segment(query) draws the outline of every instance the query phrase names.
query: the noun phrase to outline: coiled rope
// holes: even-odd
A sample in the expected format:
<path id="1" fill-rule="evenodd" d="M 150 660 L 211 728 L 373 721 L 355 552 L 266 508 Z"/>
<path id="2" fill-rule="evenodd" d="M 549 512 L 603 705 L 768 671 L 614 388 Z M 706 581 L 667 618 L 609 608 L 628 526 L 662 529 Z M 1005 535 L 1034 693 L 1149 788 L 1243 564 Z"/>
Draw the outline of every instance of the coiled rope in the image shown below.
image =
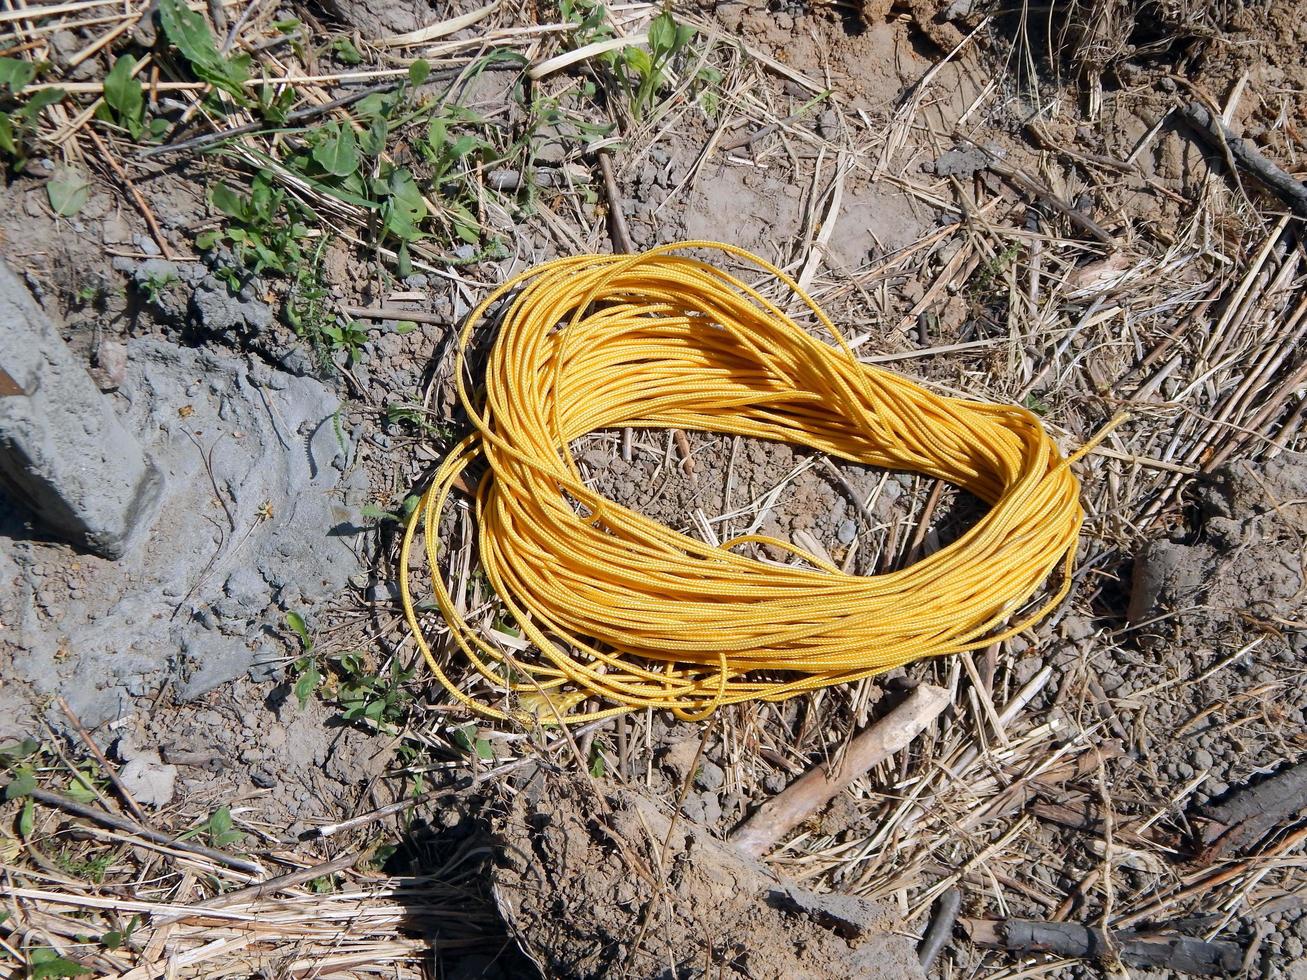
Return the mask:
<path id="1" fill-rule="evenodd" d="M 717 243 L 687 242 L 629 256 L 585 255 L 546 262 L 500 286 L 474 311 L 460 335 L 457 394 L 476 430 L 451 449 L 405 529 L 400 569 L 404 613 L 429 666 L 455 699 L 490 717 L 589 722 L 636 707 L 667 708 L 686 719 L 704 718 L 722 705 L 753 699 L 775 700 L 873 675 L 920 658 L 972 650 L 1014 635 L 1038 620 L 1066 595 L 1082 516 L 1077 478 L 1036 417 L 1026 409 L 938 396 L 903 378 L 859 362 L 831 320 L 787 274 L 744 250 Z M 840 459 L 938 477 L 979 497 L 990 509 L 962 538 L 901 570 L 870 576 L 849 575 L 787 542 L 752 533 L 715 546 L 682 534 L 597 494 L 584 481 L 568 446 L 591 431 L 629 426 L 697 430 L 798 444 Z M 466 622 L 439 571 L 439 517 L 460 475 L 482 457 L 487 467 L 474 492 L 480 561 L 487 580 L 534 649 L 516 652 Z M 460 688 L 430 646 L 414 605 L 410 566 L 420 530 L 433 592 L 451 640 L 495 691 L 493 705 Z M 755 289 L 687 252 L 711 248 L 753 265 L 784 283 L 835 339 L 837 347 L 815 338 Z M 468 341 L 493 319 L 499 330 L 486 367 L 484 398 L 472 398 L 465 381 Z M 1061 565 L 1059 589 L 1041 608 L 1002 629 Z M 737 550 L 750 541 L 787 550 L 806 565 L 760 561 Z M 573 709 L 590 696 L 605 703 L 596 713 L 576 714 Z"/>

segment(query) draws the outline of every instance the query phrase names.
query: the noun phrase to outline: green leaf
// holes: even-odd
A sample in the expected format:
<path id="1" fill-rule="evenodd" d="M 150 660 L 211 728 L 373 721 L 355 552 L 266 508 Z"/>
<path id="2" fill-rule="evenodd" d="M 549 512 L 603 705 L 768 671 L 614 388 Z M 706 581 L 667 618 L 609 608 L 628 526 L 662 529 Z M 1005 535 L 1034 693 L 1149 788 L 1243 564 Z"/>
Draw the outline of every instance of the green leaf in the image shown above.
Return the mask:
<path id="1" fill-rule="evenodd" d="M 51 977 L 75 977 L 94 972 L 90 969 L 59 956 L 53 949 L 39 948 L 30 951 L 28 955 L 30 970 L 28 976 L 34 980 Z"/>
<path id="2" fill-rule="evenodd" d="M 235 98 L 241 105 L 248 104 L 243 85 L 249 76 L 249 55 L 226 58 L 221 54 L 203 16 L 189 9 L 184 0 L 159 0 L 158 7 L 160 23 L 168 39 L 187 60 L 196 76 L 215 85 Z"/>
<path id="3" fill-rule="evenodd" d="M 360 512 L 363 517 L 373 520 L 382 521 L 388 520 L 393 521 L 397 519 L 394 513 L 381 507 L 376 505 L 368 504 L 361 507 Z"/>
<path id="4" fill-rule="evenodd" d="M 431 68 L 429 63 L 423 59 L 418 59 L 409 65 L 408 77 L 410 85 L 416 87 L 424 83 L 430 75 Z"/>
<path id="5" fill-rule="evenodd" d="M 13 123 L 7 113 L 0 112 L 0 150 L 9 155 L 16 155 L 17 149 L 14 137 Z"/>
<path id="6" fill-rule="evenodd" d="M 475 748 L 478 758 L 484 761 L 488 761 L 494 759 L 494 753 L 488 740 L 484 738 L 478 738 L 475 743 Z"/>
<path id="7" fill-rule="evenodd" d="M 301 673 L 296 682 L 293 689 L 301 711 L 305 709 L 310 698 L 322 681 L 322 676 L 316 665 L 311 665 Z"/>
<path id="8" fill-rule="evenodd" d="M 77 214 L 85 205 L 89 199 L 91 184 L 81 173 L 70 169 L 65 169 L 47 183 L 46 187 L 50 205 L 57 216 L 64 217 L 71 217 Z"/>
<path id="9" fill-rule="evenodd" d="M 397 273 L 402 278 L 406 278 L 412 274 L 413 270 L 411 258 L 408 247 L 407 242 L 403 241 L 399 246 L 396 257 Z"/>
<path id="10" fill-rule="evenodd" d="M 0 747 L 0 763 L 7 766 L 25 759 L 37 752 L 40 747 L 40 743 L 29 737 L 20 741 L 7 743 Z"/>
<path id="11" fill-rule="evenodd" d="M 417 494 L 410 494 L 404 499 L 402 509 L 404 515 L 409 516 L 414 512 L 421 502 L 421 497 Z"/>
<path id="12" fill-rule="evenodd" d="M 49 88 L 36 91 L 20 109 L 16 110 L 16 114 L 29 121 L 35 121 L 42 110 L 63 100 L 65 93 L 62 88 Z"/>
<path id="13" fill-rule="evenodd" d="M 342 63 L 352 66 L 360 65 L 364 58 L 350 38 L 341 36 L 335 39 L 330 46 L 330 49 Z"/>
<path id="14" fill-rule="evenodd" d="M 660 54 L 671 50 L 675 44 L 676 34 L 676 23 L 669 12 L 665 11 L 653 19 L 648 30 L 648 38 L 650 49 L 656 57 Z"/>
<path id="15" fill-rule="evenodd" d="M 195 245 L 198 250 L 203 251 L 208 251 L 214 248 L 221 240 L 221 232 L 211 229 L 200 233 L 195 239 Z"/>
<path id="16" fill-rule="evenodd" d="M 287 34 L 291 33 L 299 27 L 301 22 L 299 19 L 291 17 L 273 22 L 271 26 L 280 33 Z"/>
<path id="17" fill-rule="evenodd" d="M 470 724 L 459 728 L 455 728 L 451 734 L 454 741 L 457 745 L 467 751 L 473 751 L 478 730 L 476 724 Z"/>
<path id="18" fill-rule="evenodd" d="M 415 321 L 409 320 L 399 320 L 396 324 L 395 332 L 400 335 L 404 335 L 412 332 L 416 330 L 418 325 Z"/>
<path id="19" fill-rule="evenodd" d="M 452 216 L 452 221 L 455 231 L 462 240 L 470 244 L 478 244 L 480 240 L 480 227 L 470 210 L 460 203 L 451 201 L 446 205 Z"/>
<path id="20" fill-rule="evenodd" d="M 298 636 L 305 654 L 311 652 L 313 648 L 313 641 L 303 617 L 297 611 L 287 611 L 285 618 L 286 625 Z"/>
<path id="21" fill-rule="evenodd" d="M 641 76 L 646 78 L 652 75 L 654 68 L 654 64 L 650 54 L 642 49 L 632 47 L 625 50 L 626 63 Z"/>
<path id="22" fill-rule="evenodd" d="M 29 797 L 25 802 L 19 817 L 17 825 L 20 836 L 24 838 L 30 837 L 33 831 L 34 825 L 34 800 Z"/>
<path id="23" fill-rule="evenodd" d="M 388 128 L 385 118 L 378 117 L 373 119 L 370 125 L 362 131 L 358 138 L 359 147 L 363 153 L 369 156 L 377 156 L 385 147 L 388 134 Z"/>
<path id="24" fill-rule="evenodd" d="M 222 806 L 212 814 L 208 823 L 208 830 L 211 838 L 216 839 L 232 834 L 233 824 L 230 807 Z"/>
<path id="25" fill-rule="evenodd" d="M 426 214 L 426 204 L 416 183 L 410 171 L 405 168 L 399 168 L 392 172 L 388 179 L 388 188 L 393 200 L 415 217 L 420 217 Z"/>
<path id="26" fill-rule="evenodd" d="M 66 795 L 75 800 L 82 803 L 90 803 L 98 797 L 92 782 L 84 773 L 79 772 L 70 779 L 66 789 Z"/>
<path id="27" fill-rule="evenodd" d="M 682 24 L 676 27 L 675 39 L 673 43 L 673 51 L 678 51 L 685 47 L 693 38 L 697 32 L 694 26 Z"/>
<path id="28" fill-rule="evenodd" d="M 220 182 L 211 189 L 210 196 L 211 201 L 218 210 L 230 217 L 240 221 L 248 221 L 251 216 L 251 206 L 250 202 L 224 183 Z"/>
<path id="29" fill-rule="evenodd" d="M 352 127 L 347 124 L 333 129 L 313 150 L 313 158 L 323 169 L 334 176 L 345 177 L 355 172 L 359 166 L 359 159 L 356 140 Z"/>
<path id="30" fill-rule="evenodd" d="M 17 94 L 35 77 L 35 66 L 30 62 L 20 59 L 4 57 L 0 59 L 0 85 L 8 88 L 12 94 Z"/>
<path id="31" fill-rule="evenodd" d="M 26 767 L 20 767 L 15 770 L 13 778 L 5 787 L 4 798 L 10 800 L 28 796 L 36 789 L 37 785 L 34 772 Z"/>
<path id="32" fill-rule="evenodd" d="M 131 76 L 137 62 L 134 56 L 127 54 L 118 58 L 104 80 L 104 101 L 115 111 L 118 121 L 130 132 L 134 139 L 138 138 L 143 130 L 144 108 L 143 86 L 139 79 Z"/>

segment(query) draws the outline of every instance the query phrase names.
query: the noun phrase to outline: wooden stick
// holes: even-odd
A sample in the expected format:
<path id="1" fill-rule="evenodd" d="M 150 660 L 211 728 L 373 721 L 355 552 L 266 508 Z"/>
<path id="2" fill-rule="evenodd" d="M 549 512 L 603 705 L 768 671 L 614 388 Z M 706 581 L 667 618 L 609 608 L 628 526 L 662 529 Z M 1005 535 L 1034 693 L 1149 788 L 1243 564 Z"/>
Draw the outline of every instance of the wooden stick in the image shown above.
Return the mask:
<path id="1" fill-rule="evenodd" d="M 1101 958 L 1116 953 L 1126 965 L 1168 967 L 1179 972 L 1209 975 L 1227 975 L 1238 971 L 1243 959 L 1243 950 L 1234 943 L 1205 941 L 1173 932 L 1123 933 L 1112 935 L 1103 930 L 1072 923 L 1015 919 L 1000 920 L 964 919 L 960 921 L 971 940 L 980 947 L 1006 949 L 1024 953 L 1041 952 L 1080 958 Z"/>
<path id="2" fill-rule="evenodd" d="M 75 816 L 90 820 L 119 831 L 190 853 L 241 871 L 262 876 L 266 870 L 256 862 L 236 857 L 214 849 L 186 841 L 179 841 L 168 835 L 142 825 L 137 822 L 79 802 L 60 794 L 36 788 L 30 795 L 37 801 L 56 808 Z"/>
<path id="3" fill-rule="evenodd" d="M 1175 110 L 1205 141 L 1242 167 L 1283 200 L 1296 215 L 1307 219 L 1307 186 L 1264 157 L 1247 141 L 1237 136 L 1217 117 L 1197 101 Z M 1237 179 L 1237 172 L 1231 175 Z"/>
<path id="4" fill-rule="evenodd" d="M 61 695 L 58 699 L 59 705 L 88 749 L 95 758 L 128 809 L 136 819 L 144 823 L 148 823 L 148 818 L 118 775 L 116 771 L 85 729 L 80 720 L 66 700 Z"/>
<path id="5" fill-rule="evenodd" d="M 347 315 L 353 317 L 380 320 L 392 320 L 400 321 L 407 320 L 415 323 L 439 325 L 448 325 L 450 317 L 421 311 L 407 310 L 395 307 L 368 307 L 348 305 L 342 305 L 341 310 Z"/>
<path id="6" fill-rule="evenodd" d="M 761 857 L 774 848 L 783 837 L 870 769 L 905 747 L 947 707 L 950 699 L 946 689 L 922 683 L 898 707 L 856 736 L 850 743 L 839 772 L 828 772 L 825 766 L 815 767 L 776 796 L 765 802 L 730 835 L 730 842 L 751 856 Z"/>
<path id="7" fill-rule="evenodd" d="M 164 258 L 172 262 L 175 258 L 155 219 L 153 212 L 130 178 L 92 127 L 87 127 L 86 131 L 102 156 L 115 175 L 132 197 L 143 217 L 154 239 L 159 246 Z"/>
<path id="8" fill-rule="evenodd" d="M 350 869 L 361 859 L 361 852 L 354 851 L 327 862 L 279 875 L 251 885 L 231 891 L 197 903 L 193 907 L 195 916 L 201 916 L 205 911 L 257 900 L 266 896 L 321 877 Z M 194 916 L 179 912 L 166 915 L 156 921 L 156 926 L 184 920 Z"/>
<path id="9" fill-rule="evenodd" d="M 941 951 L 945 948 L 952 934 L 961 906 L 961 891 L 956 888 L 950 888 L 939 899 L 928 928 L 918 948 L 918 957 L 923 970 L 928 972 Z"/>

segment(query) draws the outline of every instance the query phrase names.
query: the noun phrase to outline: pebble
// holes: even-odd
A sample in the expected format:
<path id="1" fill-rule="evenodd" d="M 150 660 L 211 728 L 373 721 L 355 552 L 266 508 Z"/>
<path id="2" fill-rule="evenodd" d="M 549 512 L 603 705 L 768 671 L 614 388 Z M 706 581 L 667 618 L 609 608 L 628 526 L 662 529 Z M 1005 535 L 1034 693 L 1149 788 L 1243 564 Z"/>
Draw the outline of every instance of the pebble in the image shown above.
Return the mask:
<path id="1" fill-rule="evenodd" d="M 1191 756 L 1194 766 L 1199 769 L 1203 769 L 1211 767 L 1214 761 L 1212 754 L 1207 750 L 1203 748 L 1197 748 L 1192 751 Z M 1209 785 L 1208 790 L 1212 791 Z"/>
<path id="2" fill-rule="evenodd" d="M 159 246 L 152 237 L 138 233 L 133 236 L 133 244 L 145 254 L 149 256 L 157 256 L 161 254 Z"/>
<path id="3" fill-rule="evenodd" d="M 400 601 L 400 588 L 397 582 L 391 581 L 384 581 L 371 584 L 366 589 L 366 599 L 369 603 L 390 602 Z"/>
<path id="4" fill-rule="evenodd" d="M 848 545 L 852 544 L 857 535 L 857 526 L 855 522 L 846 518 L 840 524 L 837 533 L 837 537 L 841 544 Z"/>
<path id="5" fill-rule="evenodd" d="M 720 789 L 724 782 L 724 769 L 711 760 L 703 759 L 695 776 L 695 783 L 703 789 L 713 791 Z"/>

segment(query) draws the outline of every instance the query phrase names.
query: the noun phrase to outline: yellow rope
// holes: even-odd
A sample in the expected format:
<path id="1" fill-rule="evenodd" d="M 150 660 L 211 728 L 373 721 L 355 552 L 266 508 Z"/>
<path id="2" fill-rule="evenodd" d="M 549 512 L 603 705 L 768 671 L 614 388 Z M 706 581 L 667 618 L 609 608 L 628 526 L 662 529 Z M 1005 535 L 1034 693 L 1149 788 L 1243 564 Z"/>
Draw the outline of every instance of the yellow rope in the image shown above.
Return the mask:
<path id="1" fill-rule="evenodd" d="M 1082 516 L 1077 479 L 1034 415 L 1025 409 L 938 396 L 899 376 L 859 363 L 832 322 L 789 276 L 748 252 L 718 243 L 689 242 L 630 256 L 586 255 L 549 261 L 503 284 L 474 311 L 462 333 L 457 378 L 459 398 L 477 430 L 452 448 L 406 528 L 400 570 L 404 612 L 427 662 L 452 696 L 485 716 L 591 721 L 637 707 L 668 708 L 684 718 L 703 718 L 721 705 L 753 699 L 774 700 L 873 675 L 916 659 L 976 649 L 1026 629 L 1066 595 Z M 872 576 L 847 575 L 791 544 L 750 534 L 715 547 L 673 530 L 595 493 L 582 479 L 568 446 L 590 431 L 628 426 L 698 430 L 793 443 L 848 461 L 931 475 L 968 490 L 991 507 L 961 539 L 900 571 Z M 521 656 L 469 626 L 439 572 L 437 527 L 451 489 L 469 465 L 483 458 L 488 467 L 475 492 L 479 553 L 484 575 L 534 648 Z M 495 691 L 496 707 L 464 692 L 440 664 L 419 622 L 411 590 L 412 547 L 421 530 L 432 588 L 454 644 Z M 839 346 L 816 339 L 750 286 L 687 253 L 711 248 L 758 266 L 793 290 Z M 472 398 L 464 381 L 467 345 L 476 329 L 498 324 L 481 398 Z M 736 550 L 747 542 L 765 543 L 804 558 L 807 567 L 758 561 Z M 1060 565 L 1060 590 L 1040 610 L 1001 630 Z M 588 696 L 606 704 L 597 714 L 573 713 Z"/>

